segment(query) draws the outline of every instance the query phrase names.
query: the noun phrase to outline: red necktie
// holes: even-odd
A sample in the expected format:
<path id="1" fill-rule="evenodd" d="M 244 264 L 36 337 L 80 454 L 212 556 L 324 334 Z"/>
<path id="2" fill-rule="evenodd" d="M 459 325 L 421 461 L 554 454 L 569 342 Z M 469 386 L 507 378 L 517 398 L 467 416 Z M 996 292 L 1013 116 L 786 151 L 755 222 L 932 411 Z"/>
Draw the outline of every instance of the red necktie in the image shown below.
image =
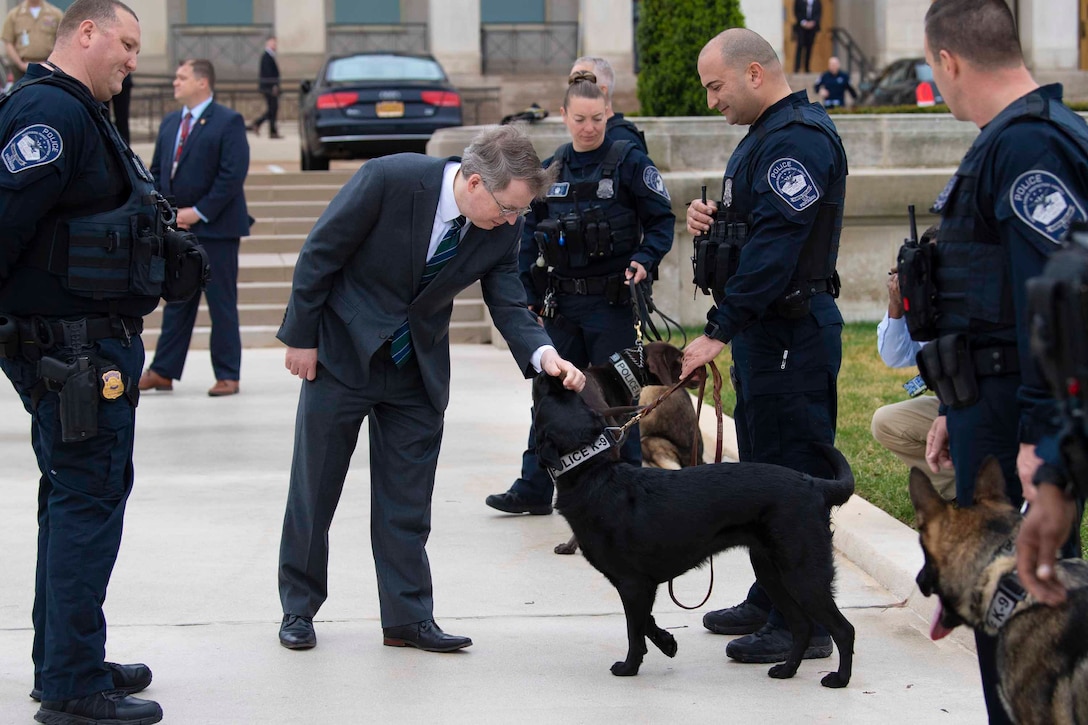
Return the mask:
<path id="1" fill-rule="evenodd" d="M 184 115 L 181 127 L 180 136 L 175 155 L 174 163 L 176 164 L 180 158 L 183 148 L 190 130 L 191 120 L 191 114 L 187 111 Z"/>

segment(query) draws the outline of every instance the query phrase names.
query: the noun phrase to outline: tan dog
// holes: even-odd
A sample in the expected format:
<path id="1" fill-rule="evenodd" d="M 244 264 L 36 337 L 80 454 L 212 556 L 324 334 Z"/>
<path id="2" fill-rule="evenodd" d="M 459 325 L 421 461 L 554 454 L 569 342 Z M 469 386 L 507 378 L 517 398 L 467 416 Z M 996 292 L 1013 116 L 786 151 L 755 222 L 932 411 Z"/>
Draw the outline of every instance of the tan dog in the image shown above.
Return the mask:
<path id="1" fill-rule="evenodd" d="M 998 690 L 1005 709 L 1017 724 L 1088 723 L 1088 562 L 1077 559 L 1060 560 L 1055 572 L 1068 591 L 1067 602 L 1055 608 L 1040 604 L 1024 591 L 1016 577 L 1014 541 L 1022 519 L 1004 495 L 1005 480 L 997 460 L 991 457 L 984 462 L 977 479 L 973 506 L 961 509 L 941 498 L 926 475 L 917 468 L 911 470 L 910 491 L 926 561 L 916 580 L 923 595 L 937 594 L 940 602 L 931 627 L 931 638 L 940 639 L 961 623 L 997 637 Z"/>
<path id="2" fill-rule="evenodd" d="M 703 442 L 698 430 L 698 420 L 695 405 L 690 396 L 682 389 L 676 391 L 641 419 L 639 423 L 643 467 L 677 470 L 692 465 L 692 448 L 695 444 L 697 464 L 703 462 Z M 652 404 L 669 389 L 665 386 L 645 386 L 640 394 L 639 405 L 646 406 Z"/>

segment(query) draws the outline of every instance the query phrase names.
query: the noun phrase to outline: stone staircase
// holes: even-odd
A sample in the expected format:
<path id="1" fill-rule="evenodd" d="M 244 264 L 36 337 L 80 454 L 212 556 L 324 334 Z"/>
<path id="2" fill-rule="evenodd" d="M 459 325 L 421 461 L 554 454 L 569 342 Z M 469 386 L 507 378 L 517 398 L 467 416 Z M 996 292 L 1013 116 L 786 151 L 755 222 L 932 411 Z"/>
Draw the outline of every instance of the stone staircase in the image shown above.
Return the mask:
<path id="1" fill-rule="evenodd" d="M 256 173 L 248 175 L 245 191 L 249 212 L 257 221 L 251 229 L 251 236 L 242 239 L 239 260 L 239 280 L 238 285 L 240 325 L 243 348 L 281 346 L 276 337 L 289 298 L 294 267 L 299 251 L 317 219 L 354 171 L 334 169 L 326 172 Z M 451 342 L 474 343 L 490 342 L 491 326 L 478 283 L 463 292 L 455 302 L 450 333 Z M 192 348 L 205 349 L 209 348 L 210 322 L 206 301 L 202 299 L 191 343 Z M 163 303 L 159 308 L 145 318 L 144 342 L 150 359 L 160 333 Z"/>

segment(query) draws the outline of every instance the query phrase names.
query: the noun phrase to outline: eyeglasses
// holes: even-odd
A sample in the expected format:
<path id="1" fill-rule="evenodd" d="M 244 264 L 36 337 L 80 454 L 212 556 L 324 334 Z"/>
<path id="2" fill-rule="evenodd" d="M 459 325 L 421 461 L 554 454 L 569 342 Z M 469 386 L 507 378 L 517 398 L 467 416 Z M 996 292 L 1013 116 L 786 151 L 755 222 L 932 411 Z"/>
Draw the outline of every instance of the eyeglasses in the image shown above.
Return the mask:
<path id="1" fill-rule="evenodd" d="M 531 207 L 526 207 L 518 209 L 512 209 L 504 206 L 495 196 L 492 191 L 488 188 L 486 184 L 482 184 L 496 204 L 501 215 L 505 217 L 524 216 L 528 214 L 531 211 Z"/>

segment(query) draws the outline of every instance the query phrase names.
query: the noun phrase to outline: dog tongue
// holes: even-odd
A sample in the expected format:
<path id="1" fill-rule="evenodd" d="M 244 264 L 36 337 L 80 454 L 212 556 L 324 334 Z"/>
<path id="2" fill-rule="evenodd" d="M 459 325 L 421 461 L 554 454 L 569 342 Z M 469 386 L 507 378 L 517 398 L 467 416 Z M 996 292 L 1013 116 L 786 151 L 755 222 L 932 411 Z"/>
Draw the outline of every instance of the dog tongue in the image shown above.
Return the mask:
<path id="1" fill-rule="evenodd" d="M 939 599 L 932 618 L 930 633 L 931 639 L 935 641 L 939 640 L 950 634 L 952 630 L 946 627 L 941 624 L 941 618 L 943 614 L 943 607 Z"/>

